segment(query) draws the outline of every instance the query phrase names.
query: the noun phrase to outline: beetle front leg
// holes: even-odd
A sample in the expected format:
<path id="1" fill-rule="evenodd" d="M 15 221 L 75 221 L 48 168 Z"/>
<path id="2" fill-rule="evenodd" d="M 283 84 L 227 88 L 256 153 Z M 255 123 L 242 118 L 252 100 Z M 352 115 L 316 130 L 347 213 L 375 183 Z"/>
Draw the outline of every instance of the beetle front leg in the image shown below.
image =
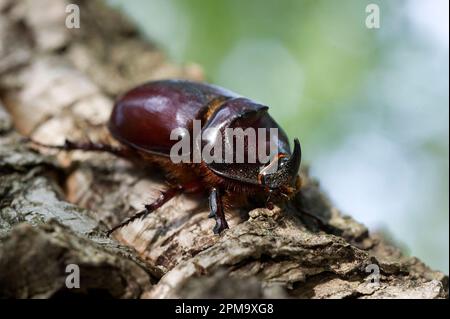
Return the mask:
<path id="1" fill-rule="evenodd" d="M 209 218 L 215 218 L 216 224 L 213 229 L 214 234 L 220 234 L 224 230 L 229 228 L 228 224 L 225 217 L 222 200 L 220 192 L 217 188 L 212 188 L 210 193 L 209 200 L 210 211 Z"/>

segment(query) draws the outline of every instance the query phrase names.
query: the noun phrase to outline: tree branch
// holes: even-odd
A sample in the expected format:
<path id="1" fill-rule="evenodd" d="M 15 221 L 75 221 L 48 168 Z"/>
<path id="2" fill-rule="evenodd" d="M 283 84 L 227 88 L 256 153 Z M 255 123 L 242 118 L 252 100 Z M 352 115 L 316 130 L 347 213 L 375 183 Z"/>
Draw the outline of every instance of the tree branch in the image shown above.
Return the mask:
<path id="1" fill-rule="evenodd" d="M 4 107 L 0 105 L 0 297 L 60 297 L 72 294 L 103 295 L 125 298 L 210 297 L 381 298 L 443 298 L 448 296 L 448 277 L 427 267 L 417 259 L 403 256 L 399 250 L 349 217 L 343 215 L 332 205 L 305 169 L 302 173 L 305 183 L 300 200 L 307 209 L 330 226 L 332 231 L 326 233 L 319 230 L 315 221 L 301 214 L 292 203 L 274 210 L 259 209 L 229 212 L 230 229 L 220 236 L 212 235 L 213 220 L 207 218 L 208 210 L 205 199 L 184 196 L 174 199 L 142 221 L 136 221 L 115 233 L 115 239 L 105 238 L 104 231 L 150 202 L 165 185 L 161 173 L 145 166 L 127 162 L 106 154 L 68 153 L 45 150 L 35 151 L 21 141 L 19 133 L 44 143 L 61 144 L 65 138 L 76 139 L 111 140 L 103 125 L 109 116 L 114 98 L 128 88 L 148 80 L 174 77 L 202 80 L 201 68 L 194 65 L 179 67 L 167 62 L 160 51 L 141 37 L 135 28 L 120 14 L 98 1 L 78 1 L 82 17 L 80 30 L 64 28 L 66 0 L 50 1 L 51 14 L 35 1 L 0 0 L 0 94 Z M 70 290 L 65 286 L 67 264 L 80 265 L 82 288 Z M 371 282 L 368 271 L 379 269 L 379 284 Z"/>

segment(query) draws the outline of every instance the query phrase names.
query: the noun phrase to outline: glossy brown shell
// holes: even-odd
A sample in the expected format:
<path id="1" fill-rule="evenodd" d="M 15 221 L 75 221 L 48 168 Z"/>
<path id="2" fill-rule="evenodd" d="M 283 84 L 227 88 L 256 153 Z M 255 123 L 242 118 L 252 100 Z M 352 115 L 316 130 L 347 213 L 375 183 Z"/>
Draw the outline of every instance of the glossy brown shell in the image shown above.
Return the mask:
<path id="1" fill-rule="evenodd" d="M 289 142 L 284 132 L 267 112 L 267 107 L 237 94 L 219 87 L 211 85 L 182 80 L 165 80 L 146 83 L 129 91 L 117 100 L 111 115 L 108 127 L 112 135 L 123 144 L 141 151 L 162 156 L 169 156 L 171 147 L 178 141 L 169 139 L 173 129 L 183 128 L 192 133 L 192 123 L 193 119 L 202 120 L 202 129 L 209 127 L 249 127 L 278 128 L 278 147 L 280 152 L 290 154 Z M 207 166 L 219 175 L 241 181 L 257 184 L 257 176 L 260 168 L 260 164 L 224 164 L 212 163 Z"/>
<path id="2" fill-rule="evenodd" d="M 117 100 L 112 112 L 109 123 L 109 129 L 112 135 L 121 142 L 127 145 L 141 150 L 168 156 L 171 147 L 177 142 L 169 139 L 172 129 L 181 128 L 189 129 L 193 119 L 201 119 L 206 106 L 214 99 L 219 96 L 232 97 L 232 93 L 211 85 L 199 84 L 187 81 L 173 80 L 165 80 L 146 83 L 129 91 Z"/>

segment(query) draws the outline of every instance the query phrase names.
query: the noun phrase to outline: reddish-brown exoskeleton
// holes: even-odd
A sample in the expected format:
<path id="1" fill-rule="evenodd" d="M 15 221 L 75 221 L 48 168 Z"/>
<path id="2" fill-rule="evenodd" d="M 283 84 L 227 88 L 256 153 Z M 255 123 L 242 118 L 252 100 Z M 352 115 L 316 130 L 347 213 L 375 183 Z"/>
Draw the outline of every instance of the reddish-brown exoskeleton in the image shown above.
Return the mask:
<path id="1" fill-rule="evenodd" d="M 216 86 L 180 80 L 165 80 L 147 83 L 130 90 L 117 100 L 111 115 L 108 127 L 113 137 L 121 143 L 122 147 L 90 142 L 84 143 L 67 141 L 63 146 L 46 146 L 66 150 L 79 150 L 108 152 L 124 158 L 139 158 L 159 166 L 165 171 L 172 186 L 163 192 L 156 201 L 145 206 L 145 210 L 139 212 L 111 229 L 110 233 L 138 218 L 143 218 L 178 194 L 203 192 L 209 194 L 210 216 L 217 221 L 213 233 L 219 233 L 228 227 L 223 210 L 230 206 L 242 207 L 249 203 L 273 208 L 273 203 L 292 196 L 300 189 L 300 180 L 298 173 L 301 160 L 301 151 L 299 141 L 295 139 L 292 153 L 285 133 L 267 112 L 268 107 Z M 171 133 L 178 128 L 192 134 L 194 120 L 201 120 L 201 131 L 211 127 L 218 127 L 221 135 L 227 127 L 278 129 L 277 144 L 277 151 L 274 157 L 277 161 L 270 160 L 266 163 L 245 161 L 241 163 L 208 163 L 202 160 L 196 163 L 175 163 L 171 160 L 170 153 L 177 140 L 171 139 Z M 268 175 L 268 170 L 276 162 L 277 168 Z M 245 144 L 245 151 L 250 150 L 250 145 Z"/>

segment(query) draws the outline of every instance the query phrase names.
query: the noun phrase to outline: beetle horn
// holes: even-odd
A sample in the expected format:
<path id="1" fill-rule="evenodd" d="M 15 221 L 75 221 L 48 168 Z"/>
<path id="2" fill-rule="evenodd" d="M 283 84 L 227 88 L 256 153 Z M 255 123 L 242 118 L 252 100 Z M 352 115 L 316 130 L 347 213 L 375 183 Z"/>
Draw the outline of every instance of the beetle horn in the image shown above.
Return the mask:
<path id="1" fill-rule="evenodd" d="M 296 138 L 294 141 L 294 149 L 292 154 L 278 169 L 275 173 L 263 175 L 261 177 L 261 183 L 271 188 L 275 188 L 285 185 L 293 183 L 296 179 L 300 165 L 301 161 L 301 148 L 299 140 Z"/>
<path id="2" fill-rule="evenodd" d="M 297 176 L 301 161 L 301 146 L 299 141 L 296 137 L 294 140 L 294 150 L 287 163 L 285 163 L 281 170 L 285 170 L 289 177 L 290 175 L 294 181 L 296 177 Z"/>

